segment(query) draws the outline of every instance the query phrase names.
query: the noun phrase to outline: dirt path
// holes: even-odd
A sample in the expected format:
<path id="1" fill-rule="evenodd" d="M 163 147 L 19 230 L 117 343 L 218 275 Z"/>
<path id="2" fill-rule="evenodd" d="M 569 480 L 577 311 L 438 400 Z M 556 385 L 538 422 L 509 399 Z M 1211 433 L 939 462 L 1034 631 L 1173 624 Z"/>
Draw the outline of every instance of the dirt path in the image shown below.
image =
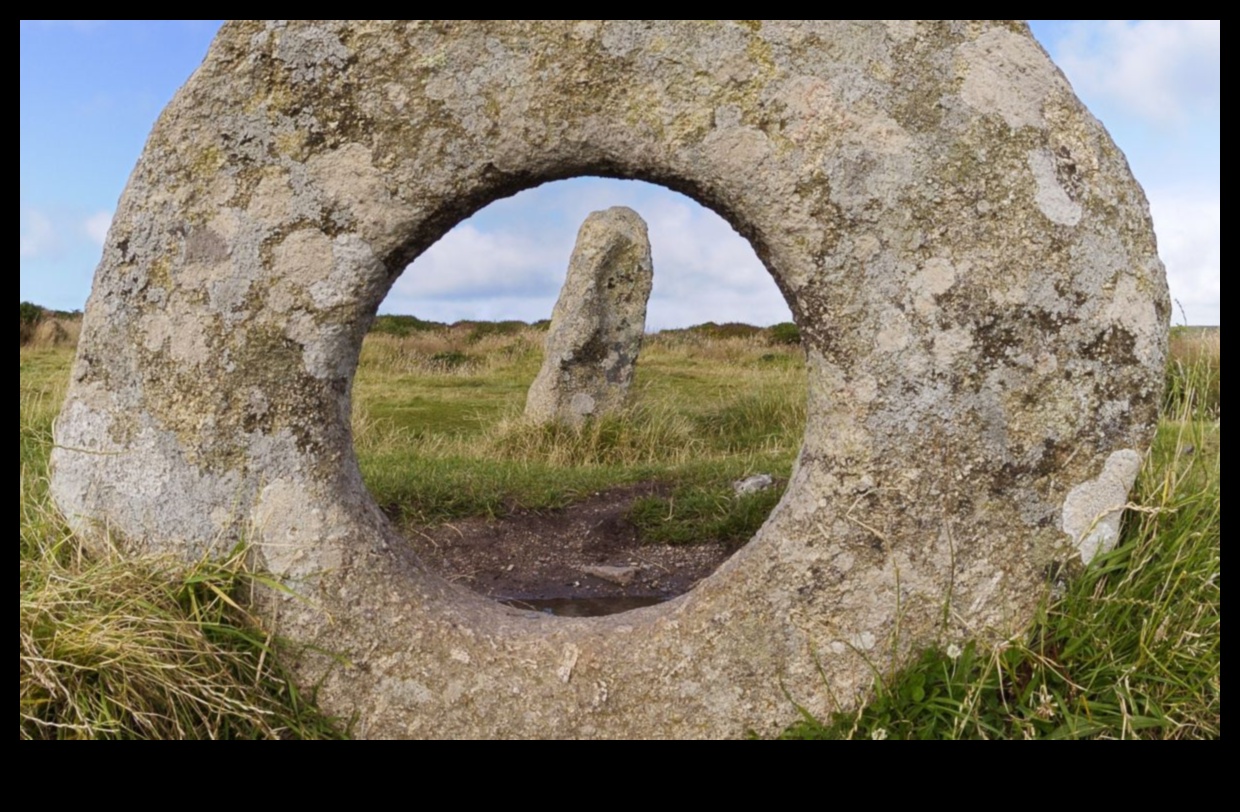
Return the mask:
<path id="1" fill-rule="evenodd" d="M 557 614 L 600 614 L 662 600 L 686 592 L 699 580 L 714 571 L 730 554 L 723 543 L 676 546 L 641 544 L 636 529 L 624 518 L 635 499 L 664 491 L 650 483 L 607 490 L 562 510 L 516 513 L 499 520 L 471 519 L 435 527 L 414 529 L 406 533 L 427 565 L 445 578 L 465 584 L 483 595 L 519 605 L 523 602 L 535 609 L 555 605 Z"/>

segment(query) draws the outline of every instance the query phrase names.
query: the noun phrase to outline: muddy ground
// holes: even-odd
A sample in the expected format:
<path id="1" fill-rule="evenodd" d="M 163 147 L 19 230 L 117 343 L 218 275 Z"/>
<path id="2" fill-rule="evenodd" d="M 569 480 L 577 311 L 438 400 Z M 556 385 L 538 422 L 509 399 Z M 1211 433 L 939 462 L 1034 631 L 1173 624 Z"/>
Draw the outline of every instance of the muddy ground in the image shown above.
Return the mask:
<path id="1" fill-rule="evenodd" d="M 635 499 L 654 494 L 667 495 L 660 485 L 648 483 L 603 491 L 564 509 L 535 512 L 517 512 L 500 519 L 470 519 L 430 528 L 413 528 L 406 532 L 426 564 L 446 579 L 463 584 L 484 595 L 516 605 L 567 615 L 605 614 L 657 602 L 686 592 L 698 581 L 711 573 L 730 555 L 730 548 L 722 542 L 679 546 L 643 544 L 626 516 Z"/>

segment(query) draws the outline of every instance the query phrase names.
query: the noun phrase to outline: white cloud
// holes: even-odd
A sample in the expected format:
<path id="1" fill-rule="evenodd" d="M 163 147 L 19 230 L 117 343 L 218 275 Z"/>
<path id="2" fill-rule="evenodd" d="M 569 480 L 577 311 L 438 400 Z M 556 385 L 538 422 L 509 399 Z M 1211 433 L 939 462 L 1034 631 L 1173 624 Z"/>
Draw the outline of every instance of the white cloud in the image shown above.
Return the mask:
<path id="1" fill-rule="evenodd" d="M 792 318 L 777 288 L 747 242 L 720 217 L 683 196 L 648 184 L 597 179 L 544 186 L 499 202 L 454 229 L 417 259 L 396 283 L 382 309 L 437 320 L 520 318 L 529 321 L 548 318 L 562 285 L 580 224 L 590 212 L 618 204 L 633 207 L 648 223 L 654 266 L 654 287 L 648 309 L 647 327 L 654 330 L 711 321 L 768 324 Z"/>
<path id="2" fill-rule="evenodd" d="M 1056 59 L 1078 92 L 1087 97 L 1110 101 L 1143 118 L 1156 123 L 1182 123 L 1193 112 L 1205 106 L 1218 106 L 1221 90 L 1220 21 L 1151 20 L 1135 21 L 1112 20 L 1101 23 L 1081 21 L 1070 24 L 1065 35 L 1056 45 Z"/>
<path id="3" fill-rule="evenodd" d="M 510 228 L 483 232 L 470 223 L 462 223 L 433 245 L 412 264 L 395 284 L 392 294 L 404 300 L 477 298 L 486 299 L 516 292 L 541 291 L 558 291 L 572 246 L 573 236 L 560 234 L 534 235 Z"/>
<path id="4" fill-rule="evenodd" d="M 718 215 L 683 198 L 669 195 L 646 208 L 656 272 L 647 323 L 652 330 L 711 321 L 722 322 L 736 321 L 760 325 L 789 320 L 791 315 L 773 279 L 754 253 L 752 247 Z"/>
<path id="5" fill-rule="evenodd" d="M 111 212 L 104 211 L 100 211 L 88 217 L 83 223 L 83 229 L 88 237 L 101 248 L 104 244 L 111 222 L 112 216 Z"/>
<path id="6" fill-rule="evenodd" d="M 1166 267 L 1171 294 L 1179 306 L 1174 306 L 1173 323 L 1181 323 L 1186 316 L 1190 324 L 1216 325 L 1220 323 L 1221 207 L 1217 193 L 1197 195 L 1150 190 L 1149 197 L 1161 257 Z"/>
<path id="7" fill-rule="evenodd" d="M 51 219 L 39 210 L 29 209 L 25 212 L 24 223 L 19 224 L 20 258 L 33 258 L 43 256 L 51 252 L 56 246 L 56 234 Z"/>

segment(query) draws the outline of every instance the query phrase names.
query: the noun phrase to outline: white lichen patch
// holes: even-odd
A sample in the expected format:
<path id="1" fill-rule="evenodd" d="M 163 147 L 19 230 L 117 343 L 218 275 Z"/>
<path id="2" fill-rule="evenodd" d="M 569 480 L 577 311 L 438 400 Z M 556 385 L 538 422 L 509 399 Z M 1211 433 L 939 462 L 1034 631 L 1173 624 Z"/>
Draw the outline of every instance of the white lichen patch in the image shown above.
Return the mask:
<path id="1" fill-rule="evenodd" d="M 332 506 L 308 507 L 307 486 L 290 479 L 279 479 L 262 488 L 255 514 L 256 531 L 259 540 L 257 546 L 268 569 L 279 576 L 293 579 L 335 571 L 342 562 L 340 551 L 332 539 L 333 531 L 340 526 L 339 517 Z"/>
<path id="2" fill-rule="evenodd" d="M 1041 212 L 1053 222 L 1060 225 L 1075 226 L 1080 221 L 1082 214 L 1082 207 L 1072 199 L 1060 183 L 1056 174 L 1056 162 L 1050 154 L 1043 150 L 1032 150 L 1027 155 L 1027 163 L 1036 183 L 1035 202 Z"/>
<path id="3" fill-rule="evenodd" d="M 962 44 L 956 51 L 963 64 L 964 79 L 960 93 L 963 100 L 983 113 L 1000 115 L 1012 129 L 1026 126 L 1045 127 L 1042 109 L 1047 97 L 1063 81 L 1034 40 L 1007 30 L 996 28 L 987 31 L 973 41 Z"/>
<path id="4" fill-rule="evenodd" d="M 969 351 L 973 344 L 972 332 L 966 327 L 954 327 L 938 333 L 933 339 L 933 355 L 936 367 L 940 369 L 947 369 L 960 356 Z"/>
<path id="5" fill-rule="evenodd" d="M 934 257 L 927 260 L 910 281 L 910 288 L 914 294 L 914 306 L 918 314 L 924 318 L 930 316 L 936 308 L 935 298 L 949 290 L 957 280 L 957 270 L 948 259 L 940 257 Z"/>
<path id="6" fill-rule="evenodd" d="M 875 339 L 877 348 L 884 353 L 893 353 L 905 348 L 909 344 L 911 337 L 910 326 L 906 317 L 898 308 L 888 308 L 883 314 L 880 321 L 880 328 Z"/>
<path id="7" fill-rule="evenodd" d="M 1111 299 L 1101 315 L 1113 324 L 1115 329 L 1130 332 L 1134 337 L 1133 351 L 1142 363 L 1155 363 L 1161 357 L 1164 335 L 1156 315 L 1153 303 L 1136 276 L 1125 272 L 1116 281 Z"/>

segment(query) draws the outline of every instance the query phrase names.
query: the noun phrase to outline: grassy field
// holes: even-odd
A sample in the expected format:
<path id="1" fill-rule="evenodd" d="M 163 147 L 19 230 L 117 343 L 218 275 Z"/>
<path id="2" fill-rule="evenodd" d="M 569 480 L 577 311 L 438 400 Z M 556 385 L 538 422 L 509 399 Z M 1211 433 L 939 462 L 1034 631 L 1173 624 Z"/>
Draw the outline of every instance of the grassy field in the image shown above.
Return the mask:
<path id="1" fill-rule="evenodd" d="M 529 425 L 520 419 L 527 390 L 541 363 L 542 331 L 530 327 L 483 335 L 468 327 L 398 336 L 372 333 L 364 346 L 355 386 L 355 443 L 364 477 L 377 502 L 397 521 L 420 524 L 477 515 L 496 516 L 510 510 L 560 507 L 610 486 L 657 480 L 675 485 L 666 506 L 653 497 L 642 501 L 633 518 L 652 540 L 689 542 L 719 537 L 719 527 L 728 525 L 724 540 L 742 542 L 752 535 L 783 492 L 781 488 L 733 500 L 731 482 L 759 471 L 786 479 L 799 446 L 805 419 L 805 371 L 800 347 L 755 330 L 720 336 L 709 330 L 670 332 L 650 337 L 643 348 L 627 412 L 592 422 L 585 430 Z M 703 523 L 705 506 L 719 509 Z"/>
<path id="2" fill-rule="evenodd" d="M 519 323 L 438 325 L 406 317 L 382 319 L 365 343 L 355 386 L 355 444 L 366 481 L 376 500 L 399 525 L 562 506 L 609 486 L 656 480 L 667 483 L 666 495 L 638 500 L 628 517 L 651 543 L 687 543 L 714 538 L 743 544 L 779 499 L 780 489 L 734 499 L 729 483 L 757 471 L 787 478 L 803 431 L 805 370 L 790 327 L 762 331 L 740 325 L 711 325 L 649 337 L 642 354 L 629 411 L 578 430 L 528 427 L 519 418 L 526 390 L 540 363 L 542 331 Z M 1168 402 L 1157 442 L 1138 483 L 1120 547 L 1082 577 L 1057 587 L 1028 633 L 996 649 L 934 650 L 898 674 L 875 674 L 875 698 L 861 711 L 825 720 L 801 716 L 789 700 L 789 738 L 1216 737 L 1220 735 L 1220 606 L 1219 341 L 1217 332 L 1174 335 Z M 21 738 L 319 738 L 348 734 L 294 690 L 280 666 L 279 649 L 246 610 L 245 590 L 263 575 L 247 571 L 241 554 L 171 578 L 166 562 L 87 557 L 48 502 L 45 477 L 53 420 L 65 393 L 76 327 L 67 319 L 58 332 L 24 313 L 20 360 Z"/>

